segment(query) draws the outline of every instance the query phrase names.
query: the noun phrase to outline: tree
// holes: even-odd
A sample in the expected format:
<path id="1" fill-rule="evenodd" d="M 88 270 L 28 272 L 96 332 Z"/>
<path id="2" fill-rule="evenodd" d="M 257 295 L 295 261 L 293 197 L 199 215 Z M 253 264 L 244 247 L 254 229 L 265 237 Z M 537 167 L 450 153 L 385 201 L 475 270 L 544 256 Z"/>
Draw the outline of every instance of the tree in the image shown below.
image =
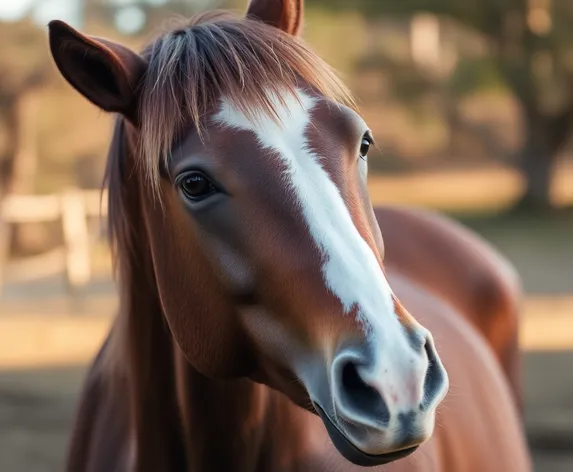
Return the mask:
<path id="1" fill-rule="evenodd" d="M 29 94 L 46 81 L 51 69 L 48 55 L 45 49 L 45 36 L 41 30 L 30 22 L 25 21 L 14 23 L 0 23 L 0 43 L 4 44 L 0 52 L 0 126 L 3 135 L 2 144 L 0 148 L 0 200 L 4 194 L 13 190 L 20 185 L 16 180 L 17 169 L 27 166 L 15 161 L 19 158 L 34 157 L 21 152 L 23 136 L 22 117 L 30 106 Z"/>
<path id="2" fill-rule="evenodd" d="M 369 18 L 396 16 L 411 16 L 417 13 L 426 12 L 452 19 L 482 35 L 488 42 L 492 59 L 497 71 L 516 98 L 521 112 L 524 139 L 514 160 L 525 179 L 525 191 L 516 206 L 520 208 L 547 210 L 551 206 L 550 191 L 555 159 L 566 143 L 573 128 L 573 62 L 571 56 L 573 41 L 573 3 L 567 0 L 356 0 L 349 2 L 342 0 L 310 0 L 310 3 L 321 3 L 328 8 L 347 8 L 361 11 Z"/>

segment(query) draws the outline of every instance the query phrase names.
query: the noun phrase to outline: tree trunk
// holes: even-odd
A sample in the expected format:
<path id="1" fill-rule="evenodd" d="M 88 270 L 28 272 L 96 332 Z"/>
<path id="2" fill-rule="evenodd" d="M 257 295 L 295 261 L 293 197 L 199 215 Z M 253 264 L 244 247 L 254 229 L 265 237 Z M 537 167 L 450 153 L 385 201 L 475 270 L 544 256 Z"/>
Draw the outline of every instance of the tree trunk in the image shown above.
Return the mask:
<path id="1" fill-rule="evenodd" d="M 12 169 L 8 189 L 8 193 L 19 194 L 28 194 L 33 193 L 37 166 L 37 128 L 39 105 L 42 91 L 41 87 L 33 87 L 22 93 L 17 100 L 15 117 L 17 121 L 16 130 L 17 147 L 13 158 Z M 32 248 L 38 245 L 42 232 L 38 230 L 38 225 L 22 224 L 12 224 L 11 246 L 10 250 L 12 254 L 26 254 Z"/>
<path id="2" fill-rule="evenodd" d="M 524 192 L 517 204 L 515 208 L 519 210 L 530 211 L 546 211 L 551 209 L 552 205 L 550 193 L 556 153 L 551 150 L 550 146 L 546 146 L 528 139 L 520 154 L 520 166 L 525 182 L 525 187 Z"/>
<path id="3" fill-rule="evenodd" d="M 34 87 L 21 94 L 16 103 L 16 108 L 15 119 L 17 120 L 16 131 L 17 145 L 13 159 L 12 172 L 8 190 L 12 193 L 24 194 L 33 193 L 35 183 L 36 171 L 38 162 L 37 155 L 37 131 L 39 109 L 42 89 L 38 87 Z"/>
<path id="4" fill-rule="evenodd" d="M 516 210 L 545 212 L 552 208 L 551 195 L 551 186 L 553 178 L 553 172 L 557 154 L 565 140 L 564 136 L 557 136 L 555 132 L 555 118 L 546 116 L 531 110 L 526 110 L 524 114 L 525 124 L 525 141 L 520 151 L 519 158 L 519 168 L 524 178 L 525 189 L 515 208 Z"/>
<path id="5" fill-rule="evenodd" d="M 16 113 L 16 107 L 8 100 L 3 97 L 1 112 L 6 115 L 3 125 L 6 127 L 8 140 L 0 158 L 0 205 L 2 205 L 3 199 L 8 192 L 11 182 L 13 172 L 14 158 L 17 148 L 18 139 Z M 5 267 L 9 255 L 12 236 L 12 226 L 3 221 L 1 211 L 0 213 L 0 295 L 1 295 L 4 278 Z"/>
<path id="6" fill-rule="evenodd" d="M 15 157 L 17 152 L 19 139 L 19 131 L 18 108 L 15 100 L 4 99 L 0 111 L 4 116 L 3 125 L 6 129 L 7 138 L 7 142 L 0 158 L 0 201 L 2 201 L 3 197 L 11 191 L 12 180 L 13 176 Z"/>

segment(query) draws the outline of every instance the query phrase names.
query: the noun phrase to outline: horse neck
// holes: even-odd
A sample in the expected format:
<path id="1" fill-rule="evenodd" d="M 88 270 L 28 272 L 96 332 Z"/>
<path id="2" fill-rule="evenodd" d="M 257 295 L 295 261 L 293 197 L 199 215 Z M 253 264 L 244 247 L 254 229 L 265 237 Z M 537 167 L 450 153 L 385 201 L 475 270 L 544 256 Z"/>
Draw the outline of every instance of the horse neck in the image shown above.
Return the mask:
<path id="1" fill-rule="evenodd" d="M 230 470 L 244 472 L 257 470 L 268 438 L 268 422 L 270 410 L 272 406 L 270 393 L 267 388 L 246 379 L 224 380 L 216 380 L 205 377 L 190 365 L 180 350 L 175 346 L 175 355 L 176 386 L 179 407 L 183 423 L 183 434 L 189 471 L 219 470 L 223 471 Z"/>
<path id="2" fill-rule="evenodd" d="M 257 472 L 268 471 L 314 470 L 305 451 L 312 442 L 307 439 L 314 434 L 309 427 L 310 415 L 295 405 L 282 394 L 265 386 L 246 379 L 218 380 L 205 377 L 190 365 L 179 349 L 175 346 L 175 367 L 178 402 L 183 422 L 183 433 L 189 472 L 210 470 L 215 471 Z"/>

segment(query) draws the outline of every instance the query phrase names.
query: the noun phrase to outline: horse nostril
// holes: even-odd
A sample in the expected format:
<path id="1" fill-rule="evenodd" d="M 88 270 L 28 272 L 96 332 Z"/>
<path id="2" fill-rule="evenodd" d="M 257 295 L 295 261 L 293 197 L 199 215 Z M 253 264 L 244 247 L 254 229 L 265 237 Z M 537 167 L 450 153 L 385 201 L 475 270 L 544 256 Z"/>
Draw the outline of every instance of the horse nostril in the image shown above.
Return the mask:
<path id="1" fill-rule="evenodd" d="M 427 338 L 424 349 L 428 358 L 428 369 L 427 369 L 424 381 L 424 398 L 421 407 L 422 410 L 426 409 L 432 402 L 434 400 L 441 389 L 445 381 L 445 377 L 444 372 L 439 363 L 437 357 L 433 343 Z"/>
<path id="2" fill-rule="evenodd" d="M 346 392 L 356 398 L 356 400 L 367 402 L 372 401 L 377 394 L 375 390 L 364 382 L 361 378 L 358 372 L 357 365 L 353 362 L 346 362 L 342 368 L 342 385 Z"/>
<path id="3" fill-rule="evenodd" d="M 361 376 L 359 370 L 359 365 L 352 361 L 347 361 L 342 366 L 340 373 L 340 395 L 346 409 L 365 417 L 369 418 L 373 417 L 385 425 L 389 424 L 390 416 L 388 408 L 384 400 L 378 391 L 366 383 Z"/>

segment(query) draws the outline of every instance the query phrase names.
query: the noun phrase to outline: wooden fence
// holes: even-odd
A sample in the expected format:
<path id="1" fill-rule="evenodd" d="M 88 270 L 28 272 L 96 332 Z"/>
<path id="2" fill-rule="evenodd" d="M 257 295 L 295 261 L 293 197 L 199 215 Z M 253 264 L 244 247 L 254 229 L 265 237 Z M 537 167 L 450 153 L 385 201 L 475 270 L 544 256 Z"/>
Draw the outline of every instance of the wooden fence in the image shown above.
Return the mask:
<path id="1" fill-rule="evenodd" d="M 68 189 L 58 194 L 38 195 L 9 195 L 2 202 L 0 208 L 0 290 L 4 281 L 3 276 L 7 261 L 14 224 L 60 222 L 63 236 L 66 280 L 70 289 L 78 288 L 89 282 L 91 275 L 90 243 L 88 222 L 89 218 L 107 215 L 107 199 L 97 190 Z"/>

